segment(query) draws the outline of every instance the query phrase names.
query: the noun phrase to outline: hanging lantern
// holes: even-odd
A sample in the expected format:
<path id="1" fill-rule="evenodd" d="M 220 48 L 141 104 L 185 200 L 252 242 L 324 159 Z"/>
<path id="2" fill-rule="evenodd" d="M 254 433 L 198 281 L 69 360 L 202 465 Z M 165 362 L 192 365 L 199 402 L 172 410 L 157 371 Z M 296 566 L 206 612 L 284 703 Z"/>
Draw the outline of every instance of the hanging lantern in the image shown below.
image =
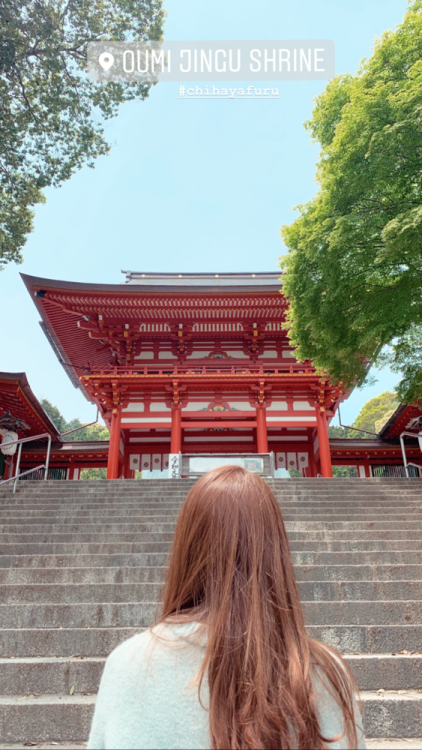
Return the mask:
<path id="1" fill-rule="evenodd" d="M 17 449 L 17 445 L 15 444 L 8 447 L 7 443 L 13 443 L 18 440 L 18 434 L 13 431 L 8 431 L 3 434 L 2 444 L 1 442 L 0 449 L 3 455 L 7 455 L 9 456 L 14 455 Z"/>

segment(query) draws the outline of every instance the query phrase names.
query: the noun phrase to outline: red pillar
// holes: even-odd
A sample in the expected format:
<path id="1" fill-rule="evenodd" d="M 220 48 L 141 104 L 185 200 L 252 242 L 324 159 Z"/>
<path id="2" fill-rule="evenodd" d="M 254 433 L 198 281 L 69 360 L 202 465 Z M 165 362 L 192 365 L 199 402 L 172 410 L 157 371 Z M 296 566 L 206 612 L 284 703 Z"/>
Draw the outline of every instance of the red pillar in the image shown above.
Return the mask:
<path id="1" fill-rule="evenodd" d="M 315 478 L 317 475 L 317 469 L 316 464 L 313 453 L 309 453 L 309 464 L 307 469 L 306 470 L 306 476 L 311 478 Z"/>
<path id="2" fill-rule="evenodd" d="M 333 476 L 328 432 L 327 420 L 325 411 L 321 412 L 318 405 L 316 409 L 318 438 L 319 442 L 319 451 L 321 467 L 321 473 L 323 477 L 331 478 Z"/>
<path id="3" fill-rule="evenodd" d="M 130 469 L 130 460 L 129 445 L 127 445 L 125 449 L 124 462 L 124 478 L 127 479 L 134 479 L 134 471 Z"/>
<path id="4" fill-rule="evenodd" d="M 121 409 L 118 409 L 117 412 L 113 412 L 111 422 L 110 436 L 107 471 L 107 479 L 117 479 L 118 477 L 120 442 Z"/>
<path id="5" fill-rule="evenodd" d="M 171 441 L 171 454 L 177 454 L 181 452 L 182 435 L 181 424 L 181 406 L 173 406 L 172 409 Z"/>
<path id="6" fill-rule="evenodd" d="M 264 406 L 260 405 L 256 407 L 257 431 L 257 453 L 268 453 L 268 439 L 267 435 L 266 414 L 266 410 Z"/>

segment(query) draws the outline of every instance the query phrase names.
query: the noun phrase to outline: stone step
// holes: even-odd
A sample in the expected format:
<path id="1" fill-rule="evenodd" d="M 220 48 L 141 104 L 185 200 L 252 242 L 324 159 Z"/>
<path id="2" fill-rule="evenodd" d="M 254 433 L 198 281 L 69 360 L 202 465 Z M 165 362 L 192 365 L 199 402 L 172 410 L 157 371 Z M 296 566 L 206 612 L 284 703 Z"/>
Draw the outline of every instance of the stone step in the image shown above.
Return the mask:
<path id="1" fill-rule="evenodd" d="M 365 732 L 368 737 L 396 737 L 419 738 L 421 734 L 422 720 L 422 693 L 409 691 L 386 693 L 362 691 L 361 695 L 363 716 Z"/>
<path id="2" fill-rule="evenodd" d="M 182 503 L 186 496 L 186 492 L 173 493 L 169 492 L 141 494 L 136 492 L 104 493 L 92 493 L 83 491 L 79 493 L 75 492 L 62 492 L 52 493 L 45 492 L 39 495 L 30 494 L 23 496 L 18 494 L 6 496 L 0 494 L 0 507 L 6 509 L 33 507 L 38 503 L 42 506 L 75 506 L 87 504 L 96 505 L 103 503 L 107 506 L 124 502 L 128 505 L 141 504 L 159 506 L 163 504 L 174 505 Z M 392 505 L 396 503 L 396 507 L 420 504 L 422 492 L 399 493 L 395 491 L 387 493 L 372 492 L 365 493 L 349 492 L 341 491 L 330 493 L 313 493 L 297 494 L 273 493 L 279 505 L 291 505 L 306 506 L 332 503 L 343 509 L 356 503 L 360 505 L 366 502 L 375 505 Z"/>
<path id="3" fill-rule="evenodd" d="M 383 548 L 410 549 L 422 549 L 421 542 L 422 536 L 421 532 L 399 529 L 395 531 L 356 532 L 332 531 L 287 531 L 290 544 L 292 550 L 322 550 L 375 549 L 380 548 L 380 544 L 387 543 Z M 160 545 L 166 545 L 170 549 L 174 531 L 143 531 L 133 530 L 129 532 L 109 533 L 102 531 L 97 533 L 93 532 L 86 533 L 80 532 L 71 533 L 33 534 L 2 534 L 2 549 L 6 550 L 6 545 L 25 545 L 26 550 L 31 545 L 43 545 L 43 549 L 48 553 L 48 545 L 112 544 L 117 546 L 129 544 L 142 545 L 148 552 L 152 546 L 158 551 L 165 551 Z"/>
<path id="4" fill-rule="evenodd" d="M 26 694 L 18 696 L 0 696 L 0 742 L 35 742 L 39 741 L 52 742 L 56 741 L 69 742 L 79 741 L 88 737 L 95 703 L 96 695 L 43 695 L 35 696 Z"/>
<path id="5" fill-rule="evenodd" d="M 0 583 L 5 584 L 77 584 L 159 582 L 163 582 L 168 568 L 164 566 L 158 567 L 101 567 L 39 568 L 0 568 Z M 321 565 L 317 566 L 296 566 L 295 571 L 297 581 L 422 581 L 422 565 L 404 565 L 364 566 L 354 565 L 344 566 L 338 565 L 328 566 Z"/>
<path id="6" fill-rule="evenodd" d="M 0 484 L 0 496 L 2 503 L 10 502 L 15 503 L 24 502 L 31 498 L 35 500 L 44 497 L 62 497 L 83 498 L 90 497 L 96 499 L 100 497 L 109 498 L 126 496 L 131 498 L 138 497 L 144 498 L 183 497 L 190 491 L 191 487 L 186 486 L 176 488 L 171 482 L 160 488 L 138 488 L 134 485 L 123 487 L 100 487 L 92 483 L 82 483 L 72 486 L 67 482 L 54 487 L 42 485 L 27 491 L 18 490 L 14 495 L 10 489 L 3 492 Z M 361 484 L 356 491 L 356 486 L 327 485 L 323 488 L 316 485 L 299 488 L 295 487 L 272 487 L 272 492 L 276 498 L 294 498 L 325 497 L 333 500 L 344 497 L 349 498 L 358 496 L 358 500 L 362 497 L 391 498 L 418 498 L 421 494 L 422 481 L 416 485 L 407 486 L 405 483 L 399 486 L 393 486 L 386 488 Z"/>
<path id="7" fill-rule="evenodd" d="M 80 491 L 84 489 L 91 492 L 139 491 L 143 493 L 168 489 L 174 491 L 191 488 L 196 483 L 194 479 L 172 481 L 166 478 L 160 481 L 149 480 L 145 481 L 121 480 L 112 482 L 108 480 L 104 481 L 80 480 L 76 482 L 50 480 L 34 481 L 26 480 L 18 482 L 17 489 L 17 494 L 38 493 L 52 490 L 57 491 L 62 487 L 68 490 Z M 265 479 L 273 491 L 301 492 L 310 490 L 318 492 L 336 489 L 342 489 L 349 490 L 356 486 L 357 480 L 361 491 L 387 491 L 393 489 L 404 491 L 418 491 L 421 484 L 421 478 L 408 480 L 404 478 L 362 478 L 358 480 L 354 478 L 320 478 L 316 481 L 312 478 L 295 481 L 291 478 L 281 479 L 272 479 L 266 476 Z M 0 486 L 2 492 L 12 494 L 12 488 L 10 483 L 9 485 Z"/>
<path id="8" fill-rule="evenodd" d="M 284 484 L 290 482 L 293 484 L 311 484 L 316 482 L 319 484 L 328 484 L 331 482 L 344 482 L 344 484 L 357 481 L 355 477 L 334 477 L 330 479 L 322 477 L 316 479 L 309 477 L 275 477 L 269 479 L 267 483 Z M 80 484 L 96 484 L 106 486 L 109 484 L 129 485 L 135 482 L 144 484 L 167 484 L 169 479 L 161 477 L 151 477 L 151 479 L 142 479 L 142 480 L 124 479 L 108 480 L 110 479 L 85 480 Z M 359 482 L 376 483 L 381 484 L 405 482 L 411 484 L 417 484 L 421 480 L 417 477 L 410 477 L 409 479 L 401 477 L 363 477 Z M 181 479 L 173 480 L 182 483 L 193 483 L 196 481 L 188 477 L 182 477 Z M 28 479 L 24 483 L 29 486 L 37 486 L 40 481 Z M 51 479 L 45 484 L 57 484 L 59 480 Z"/>
<path id="9" fill-rule="evenodd" d="M 46 583 L 26 584 L 7 584 L 2 586 L 0 598 L 1 604 L 84 603 L 94 602 L 113 603 L 144 601 L 158 601 L 162 590 L 162 584 L 153 582 L 128 583 L 116 582 L 118 583 L 66 584 L 50 584 Z M 422 597 L 422 581 L 360 581 L 298 581 L 299 593 L 303 601 L 356 601 L 356 607 L 360 606 L 362 600 L 377 601 L 392 601 L 407 600 L 412 601 Z"/>
<path id="10" fill-rule="evenodd" d="M 45 695 L 4 696 L 0 697 L 0 742 L 25 742 L 29 739 L 33 742 L 39 741 L 50 742 L 55 739 L 64 742 L 72 742 L 87 738 L 95 703 L 95 695 L 72 694 L 74 695 Z M 376 692 L 363 691 L 361 696 L 364 718 L 364 728 L 368 737 L 419 737 L 421 732 L 422 712 L 422 693 L 407 691 L 401 694 L 396 692 L 380 694 Z"/>
<path id="11" fill-rule="evenodd" d="M 109 485 L 122 486 L 134 485 L 143 486 L 156 486 L 172 484 L 194 484 L 197 479 L 190 477 L 185 477 L 175 480 L 169 480 L 168 477 L 152 478 L 138 480 L 128 479 L 108 480 L 104 479 L 92 480 L 79 480 L 77 484 L 91 485 L 93 484 L 104 487 Z M 349 484 L 357 481 L 355 477 L 338 477 L 326 478 L 320 477 L 316 479 L 307 477 L 269 477 L 267 480 L 269 484 L 284 485 L 291 484 L 292 486 L 317 484 L 319 486 L 330 484 Z M 414 477 L 409 478 L 400 477 L 365 477 L 358 480 L 360 484 L 371 484 L 375 485 L 400 484 L 400 483 L 408 485 L 420 483 L 420 477 Z M 19 487 L 36 487 L 40 484 L 40 480 L 27 479 L 19 483 Z M 63 480 L 58 480 L 50 479 L 47 481 L 42 480 L 44 484 L 48 486 L 65 484 Z"/>
<path id="12" fill-rule="evenodd" d="M 63 494 L 64 495 L 79 495 L 92 496 L 101 495 L 105 497 L 121 495 L 121 494 L 149 496 L 161 496 L 165 494 L 180 495 L 189 491 L 193 485 L 173 482 L 166 482 L 159 486 L 153 486 L 149 483 L 141 485 L 134 483 L 100 485 L 95 481 L 70 483 L 65 481 L 58 483 L 40 482 L 36 486 L 28 487 L 18 483 L 17 492 L 13 493 L 11 485 L 7 486 L 0 485 L 0 496 L 5 499 L 9 498 L 13 499 Z M 289 482 L 282 484 L 268 483 L 275 496 L 296 496 L 319 495 L 334 496 L 344 492 L 347 496 L 356 492 L 356 480 L 351 483 L 337 483 L 333 481 L 325 484 L 315 483 L 295 485 Z M 415 483 L 400 482 L 396 484 L 382 485 L 372 483 L 368 484 L 360 480 L 358 490 L 359 495 L 370 495 L 385 496 L 390 495 L 403 496 L 420 494 L 422 484 L 421 480 Z"/>
<path id="13" fill-rule="evenodd" d="M 68 519 L 74 522 L 90 518 L 97 519 L 100 511 L 104 519 L 119 517 L 124 524 L 133 517 L 141 522 L 150 522 L 150 518 L 157 518 L 160 523 L 165 517 L 175 522 L 180 511 L 182 504 L 157 506 L 136 504 L 130 505 L 115 503 L 106 506 L 99 503 L 96 507 L 91 504 L 81 504 L 74 508 L 68 505 L 63 505 L 58 508 L 47 506 L 40 507 L 32 506 L 28 509 L 21 508 L 2 510 L 2 518 L 5 523 L 10 523 L 10 518 L 16 523 L 24 522 L 31 525 L 36 518 L 38 523 L 49 523 L 43 519 L 53 519 L 53 523 L 65 523 Z M 407 521 L 420 521 L 422 513 L 422 506 L 419 502 L 409 506 L 400 505 L 400 516 L 398 506 L 373 506 L 365 505 L 365 507 L 349 506 L 342 508 L 333 508 L 311 505 L 298 509 L 294 507 L 282 507 L 283 517 L 286 521 L 333 521 L 337 519 L 346 521 L 353 520 L 353 516 L 359 515 L 362 521 L 369 522 L 376 520 L 383 520 L 384 516 L 386 521 L 403 520 L 404 514 Z"/>
<path id="14" fill-rule="evenodd" d="M 89 627 L 147 627 L 153 620 L 157 607 L 156 601 L 143 601 L 130 602 L 96 603 L 76 603 L 24 604 L 0 605 L 0 628 L 8 629 L 15 628 L 48 627 L 78 628 Z M 422 619 L 422 601 L 376 601 L 366 600 L 358 602 L 354 601 L 324 601 L 303 601 L 305 620 L 309 625 L 396 625 L 417 624 Z"/>
<path id="15" fill-rule="evenodd" d="M 65 748 L 65 750 L 84 750 L 87 746 L 87 741 L 83 742 L 52 742 L 54 743 L 46 742 L 14 743 L 8 743 L 4 744 L 0 743 L 0 750 L 25 750 L 29 747 L 33 748 L 33 750 L 60 750 L 60 748 Z M 412 750 L 413 746 L 416 750 L 420 750 L 416 745 L 412 746 L 407 750 Z"/>
<path id="16" fill-rule="evenodd" d="M 105 657 L 75 657 L 44 657 L 0 658 L 0 693 L 4 695 L 45 694 L 69 694 L 72 689 L 76 693 L 94 693 L 98 691 L 99 683 L 105 663 Z M 380 684 L 386 689 L 422 689 L 422 653 L 417 655 L 370 654 L 366 655 L 344 655 L 355 676 L 360 690 L 376 690 Z"/>
<path id="17" fill-rule="evenodd" d="M 152 480 L 148 482 L 120 481 L 112 482 L 22 482 L 14 496 L 10 487 L 0 488 L 1 581 L 0 636 L 4 658 L 0 660 L 0 689 L 4 695 L 0 708 L 0 736 L 14 734 L 12 742 L 66 743 L 68 748 L 87 739 L 93 699 L 83 693 L 96 692 L 105 657 L 120 642 L 152 623 L 156 611 L 177 514 L 193 481 Z M 383 743 L 388 738 L 421 738 L 422 640 L 422 483 L 418 480 L 300 480 L 270 480 L 284 515 L 309 633 L 345 653 L 363 691 L 368 735 Z"/>
<path id="18" fill-rule="evenodd" d="M 408 750 L 422 750 L 422 737 L 417 739 L 407 738 L 402 738 L 398 739 L 396 738 L 386 739 L 378 738 L 366 739 L 366 744 L 367 750 L 403 750 L 404 746 Z"/>
<path id="19" fill-rule="evenodd" d="M 130 553 L 158 553 L 169 554 L 171 545 L 170 539 L 164 542 L 155 541 L 135 542 L 125 542 L 119 541 L 113 542 L 109 540 L 101 542 L 88 541 L 82 542 L 49 542 L 3 543 L 1 549 L 4 555 L 79 555 L 88 555 Z M 356 541 L 351 540 L 343 541 L 307 541 L 302 539 L 290 541 L 291 553 L 296 552 L 321 554 L 325 553 L 384 552 L 397 552 L 402 551 L 418 555 L 418 551 L 422 549 L 422 537 L 421 540 L 405 539 L 394 540 L 388 539 Z M 419 562 L 421 557 L 419 552 Z"/>
<path id="20" fill-rule="evenodd" d="M 139 627 L 124 627 L 38 628 L 33 626 L 19 629 L 7 628 L 0 630 L 3 656 L 25 657 L 30 656 L 106 656 L 121 642 L 143 630 Z M 308 626 L 309 634 L 344 653 L 397 653 L 402 650 L 411 651 L 421 651 L 422 637 L 422 625 L 387 625 L 374 626 L 366 625 L 336 625 Z"/>
<path id="21" fill-rule="evenodd" d="M 65 508 L 53 512 L 29 511 L 3 511 L 0 515 L 0 524 L 22 526 L 42 526 L 66 524 L 78 525 L 82 523 L 89 524 L 98 521 L 98 512 L 82 510 L 71 512 Z M 164 516 L 168 523 L 177 523 L 178 512 L 158 513 L 156 509 L 148 510 L 125 511 L 118 506 L 110 510 L 103 509 L 101 516 L 101 523 L 126 524 L 131 522 L 148 523 L 162 522 Z M 311 512 L 299 507 L 293 513 L 291 510 L 282 512 L 285 523 L 292 522 L 330 522 L 334 520 L 344 522 L 356 522 L 356 513 L 349 513 L 344 510 L 329 513 L 318 508 L 314 508 Z M 381 520 L 393 522 L 409 522 L 409 516 L 420 522 L 422 515 L 422 509 L 415 506 L 404 513 L 402 509 L 391 508 L 388 512 L 383 506 Z M 367 523 L 380 521 L 380 509 L 375 513 L 365 508 L 359 512 L 360 519 Z"/>
<path id="22" fill-rule="evenodd" d="M 23 568 L 32 567 L 40 568 L 49 567 L 112 567 L 121 566 L 160 567 L 166 565 L 168 560 L 168 552 L 158 553 L 140 553 L 114 552 L 108 553 L 84 554 L 85 553 L 65 554 L 0 555 L 0 568 L 19 567 Z M 306 566 L 335 565 L 394 565 L 421 564 L 421 555 L 419 551 L 387 550 L 381 551 L 327 552 L 292 552 L 292 558 L 294 565 Z"/>
<path id="23" fill-rule="evenodd" d="M 46 498 L 55 499 L 66 498 L 77 501 L 83 498 L 91 498 L 95 501 L 102 497 L 106 500 L 125 497 L 135 499 L 140 497 L 144 499 L 149 498 L 160 500 L 167 497 L 172 498 L 181 498 L 186 496 L 190 489 L 189 487 L 175 489 L 170 485 L 157 490 L 143 488 L 125 487 L 120 489 L 81 485 L 73 487 L 66 483 L 60 487 L 53 488 L 40 485 L 39 492 L 32 490 L 25 492 L 19 491 L 14 494 L 2 491 L 0 484 L 0 499 L 3 504 L 10 503 L 15 504 L 24 503 L 30 499 L 33 503 L 38 498 Z M 373 498 L 379 499 L 386 498 L 401 500 L 406 498 L 417 499 L 421 496 L 422 481 L 417 487 L 408 488 L 404 487 L 392 487 L 386 489 L 361 485 L 356 492 L 356 487 L 350 486 L 328 486 L 322 489 L 315 486 L 301 489 L 283 488 L 272 488 L 274 496 L 280 500 L 286 499 L 301 500 L 312 498 L 326 498 L 332 500 L 352 499 Z"/>
<path id="24" fill-rule="evenodd" d="M 418 654 L 375 654 L 343 655 L 354 675 L 360 690 L 377 690 L 381 685 L 383 689 L 403 690 L 416 689 L 422 691 L 422 651 Z"/>
<path id="25" fill-rule="evenodd" d="M 366 739 L 367 750 L 403 750 L 403 739 Z M 83 750 L 87 745 L 86 741 L 78 743 L 74 742 L 70 743 L 55 742 L 54 744 L 41 742 L 39 743 L 31 743 L 31 747 L 35 750 L 59 750 L 64 747 L 67 750 Z M 422 750 L 422 738 L 416 739 L 406 738 L 405 743 L 406 750 Z M 0 750 L 27 750 L 28 744 L 24 745 L 21 743 L 8 743 L 6 744 L 0 744 Z"/>
<path id="26" fill-rule="evenodd" d="M 0 532 L 6 541 L 14 541 L 8 538 L 12 535 L 16 536 L 16 541 L 20 541 L 19 537 L 32 536 L 36 540 L 37 535 L 48 535 L 48 537 L 60 535 L 99 534 L 126 534 L 132 532 L 136 527 L 136 533 L 147 532 L 157 533 L 161 532 L 174 533 L 175 522 L 169 519 L 163 514 L 161 520 L 155 521 L 144 519 L 137 524 L 134 518 L 130 523 L 105 522 L 103 518 L 99 524 L 78 523 L 33 524 L 0 524 Z M 348 533 L 360 538 L 362 534 L 366 535 L 370 534 L 404 532 L 421 536 L 422 526 L 422 520 L 415 520 L 411 522 L 383 520 L 376 522 L 371 521 L 366 523 L 349 521 L 326 522 L 318 521 L 285 521 L 286 530 L 291 533 L 317 533 L 321 534 Z"/>
<path id="27" fill-rule="evenodd" d="M 92 485 L 86 486 L 71 487 L 67 485 L 54 488 L 41 486 L 39 493 L 33 490 L 26 492 L 19 491 L 14 494 L 2 491 L 0 484 L 0 502 L 5 503 L 10 502 L 14 504 L 24 503 L 31 498 L 33 502 L 38 498 L 68 498 L 72 499 L 89 498 L 97 499 L 101 497 L 108 499 L 121 497 L 136 498 L 136 497 L 161 499 L 165 497 L 176 498 L 185 497 L 189 491 L 189 487 L 174 489 L 171 485 L 155 490 L 137 489 L 133 487 L 119 488 L 99 488 Z M 361 485 L 357 494 L 354 487 L 331 486 L 326 488 L 310 487 L 301 489 L 283 488 L 271 488 L 276 499 L 292 499 L 325 498 L 337 500 L 354 498 L 359 493 L 358 501 L 364 497 L 382 499 L 380 498 L 415 499 L 420 498 L 422 482 L 417 488 L 393 487 L 386 489 Z"/>

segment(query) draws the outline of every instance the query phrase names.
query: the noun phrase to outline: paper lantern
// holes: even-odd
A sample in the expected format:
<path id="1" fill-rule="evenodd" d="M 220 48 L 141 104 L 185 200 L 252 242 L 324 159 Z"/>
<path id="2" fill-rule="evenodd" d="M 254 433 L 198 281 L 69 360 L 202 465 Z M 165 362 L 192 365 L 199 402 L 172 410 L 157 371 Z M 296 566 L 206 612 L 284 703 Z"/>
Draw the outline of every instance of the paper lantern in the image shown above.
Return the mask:
<path id="1" fill-rule="evenodd" d="M 8 443 L 12 443 L 18 440 L 18 434 L 13 431 L 8 431 L 4 433 L 1 445 L 1 451 L 3 455 L 10 455 L 8 456 L 14 455 L 17 449 L 17 445 L 11 445 L 9 448 L 7 445 Z"/>

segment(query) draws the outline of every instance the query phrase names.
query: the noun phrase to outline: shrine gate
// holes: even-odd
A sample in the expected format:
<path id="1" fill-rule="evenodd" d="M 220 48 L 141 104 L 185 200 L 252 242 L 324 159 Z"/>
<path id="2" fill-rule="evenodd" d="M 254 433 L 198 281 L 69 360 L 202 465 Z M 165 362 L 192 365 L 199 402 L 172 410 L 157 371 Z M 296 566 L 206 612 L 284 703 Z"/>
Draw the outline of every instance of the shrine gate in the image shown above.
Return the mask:
<path id="1" fill-rule="evenodd" d="M 297 363 L 286 330 L 287 300 L 280 291 L 279 273 L 234 274 L 150 274 L 128 272 L 124 284 L 111 285 L 63 282 L 23 275 L 23 279 L 39 311 L 44 331 L 74 385 L 82 390 L 87 399 L 97 405 L 110 431 L 108 478 L 132 477 L 142 455 L 151 457 L 148 468 L 167 468 L 169 453 L 275 453 L 278 467 L 303 469 L 306 476 L 332 476 L 327 425 L 344 393 L 327 379 L 318 376 L 311 362 Z"/>

